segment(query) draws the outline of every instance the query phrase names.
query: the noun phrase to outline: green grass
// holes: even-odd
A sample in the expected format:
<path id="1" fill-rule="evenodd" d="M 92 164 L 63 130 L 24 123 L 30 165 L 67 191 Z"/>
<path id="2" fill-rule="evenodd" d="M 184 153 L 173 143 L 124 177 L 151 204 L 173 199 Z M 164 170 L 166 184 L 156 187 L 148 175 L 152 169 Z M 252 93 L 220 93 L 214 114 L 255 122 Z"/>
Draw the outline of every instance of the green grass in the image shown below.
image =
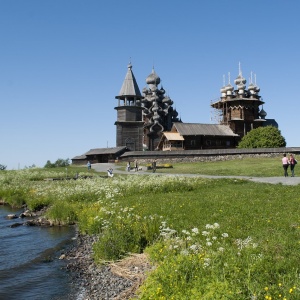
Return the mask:
<path id="1" fill-rule="evenodd" d="M 140 253 L 145 251 L 156 268 L 149 275 L 139 291 L 139 299 L 207 299 L 212 300 L 227 299 L 250 300 L 267 299 L 300 299 L 300 218 L 299 214 L 300 196 L 300 186 L 288 186 L 257 183 L 241 179 L 214 179 L 159 176 L 121 176 L 116 174 L 114 178 L 103 178 L 96 176 L 92 179 L 52 181 L 44 181 L 42 178 L 62 176 L 63 170 L 50 173 L 46 170 L 0 171 L 0 198 L 9 200 L 16 205 L 25 203 L 32 208 L 49 207 L 47 215 L 55 224 L 65 224 L 77 222 L 82 234 L 99 234 L 99 242 L 94 245 L 94 258 L 97 262 L 120 259 L 132 252 Z M 243 170 L 245 176 L 255 176 L 249 174 L 254 170 L 264 170 L 266 176 L 271 176 L 272 170 L 278 168 L 278 176 L 282 176 L 281 161 L 280 157 L 272 159 L 248 159 L 220 162 L 185 164 L 175 164 L 173 169 L 163 170 L 169 173 L 177 168 L 177 173 L 195 173 L 195 169 L 201 165 L 210 166 L 206 171 L 228 169 L 224 175 L 238 175 L 239 170 Z"/>
<path id="2" fill-rule="evenodd" d="M 272 177 L 283 176 L 283 172 L 282 168 L 281 157 L 265 158 L 257 157 L 259 158 L 242 158 L 244 159 L 237 158 L 233 160 L 223 161 L 200 162 L 186 163 L 172 163 L 173 168 L 167 169 L 157 169 L 156 173 L 167 174 L 192 174 L 215 175 L 244 176 L 261 177 Z M 294 170 L 297 171 L 297 166 Z"/>

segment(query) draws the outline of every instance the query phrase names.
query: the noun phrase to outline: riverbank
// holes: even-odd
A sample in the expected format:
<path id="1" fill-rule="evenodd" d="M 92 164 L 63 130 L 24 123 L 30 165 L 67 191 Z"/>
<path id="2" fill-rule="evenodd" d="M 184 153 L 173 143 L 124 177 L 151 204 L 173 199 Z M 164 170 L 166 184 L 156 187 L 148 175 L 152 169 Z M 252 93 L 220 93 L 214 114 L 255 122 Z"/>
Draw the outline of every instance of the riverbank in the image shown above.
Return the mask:
<path id="1" fill-rule="evenodd" d="M 147 272 L 152 268 L 145 254 L 135 254 L 128 257 L 123 260 L 111 263 L 107 262 L 102 265 L 96 265 L 93 259 L 93 254 L 92 245 L 97 240 L 97 236 L 91 236 L 78 234 L 74 245 L 64 254 L 59 259 L 65 259 L 67 262 L 65 269 L 69 272 L 72 279 L 72 284 L 75 296 L 77 300 L 121 300 L 133 299 L 138 288 L 144 280 Z"/>

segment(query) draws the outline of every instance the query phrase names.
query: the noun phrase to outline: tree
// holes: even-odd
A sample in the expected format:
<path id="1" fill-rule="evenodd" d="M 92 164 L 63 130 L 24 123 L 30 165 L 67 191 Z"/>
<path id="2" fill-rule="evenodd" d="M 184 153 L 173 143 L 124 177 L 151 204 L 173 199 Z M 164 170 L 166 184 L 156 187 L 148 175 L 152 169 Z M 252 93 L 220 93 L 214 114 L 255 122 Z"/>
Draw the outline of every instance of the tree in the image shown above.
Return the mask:
<path id="1" fill-rule="evenodd" d="M 57 167 L 66 167 L 70 165 L 70 161 L 69 158 L 65 159 L 62 159 L 60 158 L 56 160 L 55 165 Z"/>
<path id="2" fill-rule="evenodd" d="M 62 167 L 66 167 L 70 165 L 70 161 L 69 158 L 65 159 L 59 159 L 61 158 L 57 159 L 55 163 L 51 163 L 50 159 L 49 161 L 48 159 L 45 165 L 44 168 L 49 168 Z"/>
<path id="3" fill-rule="evenodd" d="M 273 126 L 267 126 L 265 127 L 260 127 L 252 130 L 245 135 L 241 140 L 238 146 L 238 148 L 271 148 L 284 147 L 286 146 L 286 142 L 279 129 Z"/>
<path id="4" fill-rule="evenodd" d="M 0 164 L 0 172 L 2 170 L 6 170 L 7 166 Z"/>

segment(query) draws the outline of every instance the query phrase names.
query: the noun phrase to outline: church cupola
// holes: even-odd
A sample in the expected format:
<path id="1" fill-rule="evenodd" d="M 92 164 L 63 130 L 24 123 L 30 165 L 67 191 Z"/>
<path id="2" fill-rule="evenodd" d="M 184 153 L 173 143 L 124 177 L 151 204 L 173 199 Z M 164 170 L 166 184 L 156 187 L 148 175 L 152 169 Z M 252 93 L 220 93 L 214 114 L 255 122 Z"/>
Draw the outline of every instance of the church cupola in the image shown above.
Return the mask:
<path id="1" fill-rule="evenodd" d="M 246 80 L 242 75 L 242 73 L 240 63 L 239 64 L 239 73 L 237 77 L 234 82 L 237 86 L 238 94 L 241 96 L 243 96 L 245 92 L 246 85 L 244 84 L 246 84 Z"/>

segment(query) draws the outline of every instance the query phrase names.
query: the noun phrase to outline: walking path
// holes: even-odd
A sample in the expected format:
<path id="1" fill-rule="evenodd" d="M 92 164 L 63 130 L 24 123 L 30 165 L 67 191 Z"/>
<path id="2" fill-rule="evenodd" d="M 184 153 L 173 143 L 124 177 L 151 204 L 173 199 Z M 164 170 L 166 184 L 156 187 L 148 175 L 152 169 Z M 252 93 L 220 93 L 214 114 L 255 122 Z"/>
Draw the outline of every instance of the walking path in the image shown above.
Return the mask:
<path id="1" fill-rule="evenodd" d="M 97 172 L 107 172 L 107 169 L 112 168 L 114 173 L 117 174 L 143 175 L 156 176 L 156 175 L 173 176 L 197 177 L 218 179 L 219 178 L 231 178 L 246 179 L 254 182 L 258 182 L 274 184 L 292 185 L 296 185 L 300 184 L 300 177 L 261 177 L 239 176 L 218 176 L 210 175 L 188 174 L 174 174 L 156 173 L 146 172 L 145 168 L 137 172 L 133 171 L 133 170 L 129 172 L 125 170 L 125 166 L 123 167 L 117 166 L 113 163 L 98 163 L 96 164 L 92 164 L 92 168 Z"/>

